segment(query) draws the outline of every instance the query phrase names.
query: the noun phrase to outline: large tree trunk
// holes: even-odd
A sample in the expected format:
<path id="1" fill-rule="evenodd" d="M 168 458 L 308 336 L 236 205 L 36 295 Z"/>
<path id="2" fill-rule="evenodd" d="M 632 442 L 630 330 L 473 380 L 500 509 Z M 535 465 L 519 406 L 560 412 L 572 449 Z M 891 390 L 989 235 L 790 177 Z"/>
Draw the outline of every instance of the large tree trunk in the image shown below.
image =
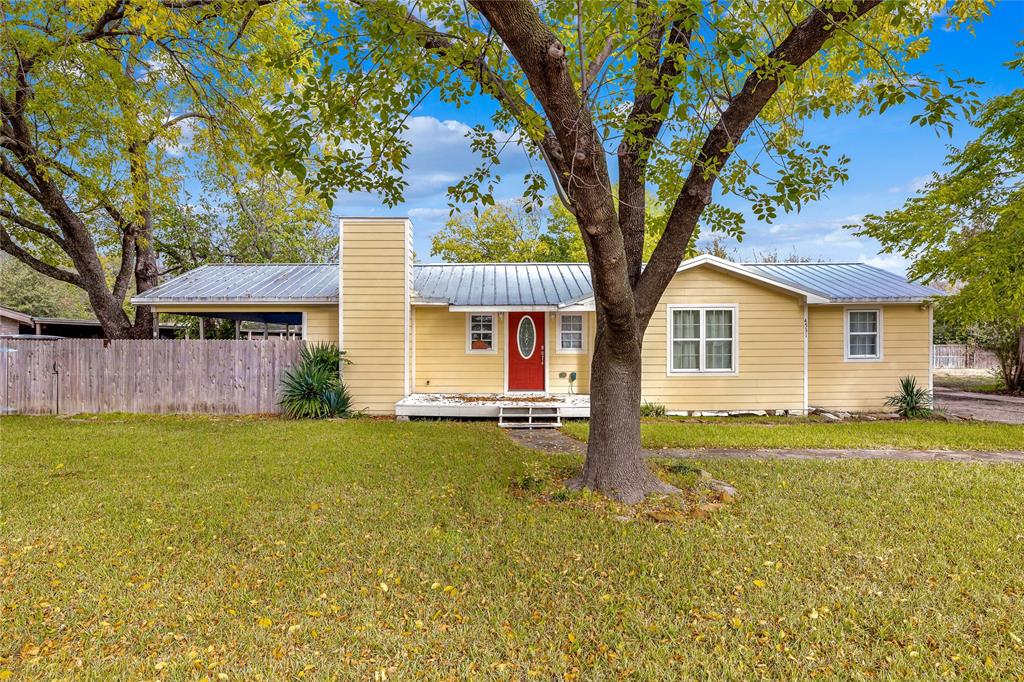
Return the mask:
<path id="1" fill-rule="evenodd" d="M 1018 331 L 1017 360 L 1015 370 L 1012 377 L 1007 377 L 1007 388 L 1013 391 L 1024 392 L 1024 326 L 1021 326 Z"/>
<path id="2" fill-rule="evenodd" d="M 746 78 L 706 137 L 672 207 L 663 234 L 645 268 L 641 267 L 644 239 L 645 158 L 658 136 L 669 106 L 653 107 L 655 92 L 639 88 L 620 151 L 620 213 L 614 206 L 603 141 L 590 112 L 585 83 L 579 91 L 568 66 L 565 45 L 540 15 L 537 6 L 528 0 L 470 0 L 520 64 L 551 131 L 536 133 L 535 116 L 541 115 L 522 97 L 512 97 L 500 77 L 484 68 L 484 58 L 469 71 L 504 103 L 543 150 L 561 198 L 576 217 L 587 250 L 598 320 L 591 380 L 591 421 L 587 457 L 582 474 L 569 485 L 599 490 L 625 502 L 639 502 L 647 493 L 674 490 L 654 476 L 640 457 L 641 348 L 643 334 L 662 295 L 677 270 L 704 208 L 710 203 L 716 178 L 747 130 L 778 89 L 788 67 L 799 68 L 820 50 L 839 24 L 854 21 L 879 4 L 882 0 L 858 0 L 838 14 L 815 6 Z M 645 35 L 653 54 L 634 65 L 656 82 L 670 83 L 678 67 L 676 54 L 663 54 L 664 24 L 651 23 Z M 667 41 L 677 47 L 690 42 L 690 16 L 675 16 Z M 427 49 L 446 51 L 451 43 L 426 40 Z"/>
<path id="3" fill-rule="evenodd" d="M 641 450 L 640 417 L 641 389 L 641 346 L 634 341 L 619 342 L 599 324 L 592 363 L 590 393 L 590 421 L 587 454 L 582 473 L 568 483 L 570 487 L 578 489 L 584 487 L 601 491 L 620 501 L 631 504 L 641 501 L 648 494 L 678 492 L 676 488 L 661 481 L 643 460 Z"/>

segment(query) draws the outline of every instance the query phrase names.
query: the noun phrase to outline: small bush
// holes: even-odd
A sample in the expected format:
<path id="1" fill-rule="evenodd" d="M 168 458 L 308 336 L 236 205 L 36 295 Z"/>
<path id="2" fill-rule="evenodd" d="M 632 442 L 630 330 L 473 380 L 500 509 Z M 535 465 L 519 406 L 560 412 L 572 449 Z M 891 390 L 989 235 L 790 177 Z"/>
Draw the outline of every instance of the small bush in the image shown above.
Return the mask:
<path id="1" fill-rule="evenodd" d="M 328 343 L 314 343 L 303 347 L 299 363 L 286 373 L 282 381 L 282 395 L 280 403 L 286 416 L 298 419 L 321 419 L 331 417 L 346 417 L 352 414 L 351 398 L 340 376 L 340 367 L 342 363 L 348 364 L 343 352 L 336 345 Z"/>
<path id="2" fill-rule="evenodd" d="M 897 395 L 889 396 L 885 404 L 890 407 L 895 407 L 898 414 L 905 418 L 917 418 L 929 416 L 932 412 L 932 394 L 927 388 L 918 387 L 915 376 L 905 376 L 900 379 L 900 391 Z"/>
<path id="3" fill-rule="evenodd" d="M 642 403 L 640 411 L 641 417 L 662 417 L 666 416 L 667 412 L 666 406 L 663 404 L 646 401 Z"/>

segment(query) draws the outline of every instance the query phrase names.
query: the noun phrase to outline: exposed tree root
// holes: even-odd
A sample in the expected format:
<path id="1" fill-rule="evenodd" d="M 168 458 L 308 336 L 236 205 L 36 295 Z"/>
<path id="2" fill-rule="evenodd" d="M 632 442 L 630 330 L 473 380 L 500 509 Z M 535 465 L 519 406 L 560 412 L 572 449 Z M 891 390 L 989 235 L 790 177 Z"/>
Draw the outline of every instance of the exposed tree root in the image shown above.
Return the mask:
<path id="1" fill-rule="evenodd" d="M 648 495 L 657 494 L 683 494 L 680 489 L 662 480 L 645 466 L 641 465 L 631 476 L 610 476 L 600 477 L 588 474 L 586 469 L 576 476 L 566 482 L 566 487 L 575 491 L 586 489 L 601 493 L 623 504 L 634 505 L 643 501 Z"/>

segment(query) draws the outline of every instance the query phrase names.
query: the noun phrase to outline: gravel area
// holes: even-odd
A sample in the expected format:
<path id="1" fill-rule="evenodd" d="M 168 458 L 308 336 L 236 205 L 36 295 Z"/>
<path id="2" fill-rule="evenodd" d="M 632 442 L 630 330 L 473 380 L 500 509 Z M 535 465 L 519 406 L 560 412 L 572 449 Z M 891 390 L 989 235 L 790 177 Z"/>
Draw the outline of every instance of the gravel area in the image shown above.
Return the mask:
<path id="1" fill-rule="evenodd" d="M 936 407 L 951 415 L 982 420 L 1015 424 L 1024 424 L 1024 397 L 1019 397 L 1004 395 L 968 392 L 935 386 L 934 392 Z"/>
<path id="2" fill-rule="evenodd" d="M 730 449 L 705 449 L 699 450 L 667 448 L 663 449 L 644 449 L 645 456 L 672 458 L 732 458 L 755 459 L 821 460 L 876 459 L 904 461 L 938 461 L 1024 464 L 1024 451 L 1004 451 L 990 452 L 933 450 L 853 449 L 765 449 L 750 450 Z M 581 453 L 585 452 L 585 444 L 555 429 L 510 429 L 506 431 L 512 440 L 526 447 L 540 451 Z"/>

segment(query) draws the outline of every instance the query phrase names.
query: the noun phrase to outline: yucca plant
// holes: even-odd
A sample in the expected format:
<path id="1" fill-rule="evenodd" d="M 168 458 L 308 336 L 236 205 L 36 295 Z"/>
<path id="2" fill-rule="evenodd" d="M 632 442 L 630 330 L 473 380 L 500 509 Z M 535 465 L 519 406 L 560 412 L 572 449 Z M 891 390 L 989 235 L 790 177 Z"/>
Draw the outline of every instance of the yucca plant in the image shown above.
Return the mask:
<path id="1" fill-rule="evenodd" d="M 929 416 L 932 411 L 932 393 L 927 388 L 918 387 L 915 376 L 905 376 L 900 379 L 900 391 L 897 395 L 889 396 L 886 402 L 886 406 L 895 407 L 898 414 L 907 419 Z"/>
<path id="2" fill-rule="evenodd" d="M 303 347 L 298 364 L 287 372 L 283 378 L 280 404 L 285 415 L 292 418 L 306 418 L 319 419 L 331 417 L 346 417 L 352 415 L 351 398 L 340 376 L 340 364 L 350 364 L 336 344 L 329 343 L 313 343 Z"/>
<path id="3" fill-rule="evenodd" d="M 337 373 L 342 364 L 352 364 L 345 357 L 345 351 L 341 350 L 336 344 L 329 342 L 313 342 L 303 346 L 300 356 L 300 361 L 304 363 L 310 363 L 324 368 L 330 371 Z"/>
<path id="4" fill-rule="evenodd" d="M 347 417 L 353 414 L 351 397 L 344 383 L 339 381 L 335 387 L 327 392 L 324 396 L 324 400 L 327 405 L 332 417 Z"/>

